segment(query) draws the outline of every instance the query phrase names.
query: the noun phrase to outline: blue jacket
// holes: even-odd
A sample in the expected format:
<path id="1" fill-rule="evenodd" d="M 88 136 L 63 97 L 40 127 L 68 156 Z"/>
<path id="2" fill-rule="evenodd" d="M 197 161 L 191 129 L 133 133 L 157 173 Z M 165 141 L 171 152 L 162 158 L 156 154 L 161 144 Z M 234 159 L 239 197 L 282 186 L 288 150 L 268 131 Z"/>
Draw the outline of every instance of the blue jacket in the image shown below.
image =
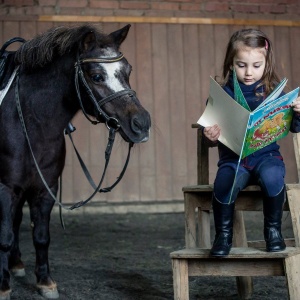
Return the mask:
<path id="1" fill-rule="evenodd" d="M 253 168 L 258 161 L 263 157 L 272 155 L 282 159 L 282 157 L 279 151 L 279 145 L 275 142 L 267 146 L 242 159 L 241 164 L 245 167 L 249 169 Z M 244 96 L 252 112 L 260 105 L 264 99 L 263 97 L 258 97 L 256 94 L 257 92 L 262 93 L 265 86 L 260 86 L 256 91 L 255 89 L 259 82 L 257 82 L 251 85 L 246 85 L 242 83 L 239 83 Z M 218 166 L 224 163 L 229 162 L 238 161 L 238 155 L 221 143 L 219 141 L 218 145 L 219 155 L 219 159 Z M 300 131 L 300 116 L 294 113 L 290 131 L 295 133 Z M 234 94 L 233 79 L 231 75 L 229 79 L 223 89 L 234 99 Z"/>

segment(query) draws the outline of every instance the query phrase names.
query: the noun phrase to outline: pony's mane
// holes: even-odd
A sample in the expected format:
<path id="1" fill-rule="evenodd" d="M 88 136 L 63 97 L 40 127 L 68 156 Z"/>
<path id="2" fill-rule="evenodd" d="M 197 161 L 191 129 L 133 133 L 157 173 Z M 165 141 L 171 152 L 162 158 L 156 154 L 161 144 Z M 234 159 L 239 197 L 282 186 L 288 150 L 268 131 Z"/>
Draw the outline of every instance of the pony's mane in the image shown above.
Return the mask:
<path id="1" fill-rule="evenodd" d="M 87 33 L 94 32 L 97 41 L 104 41 L 108 36 L 102 33 L 95 27 L 91 25 L 83 25 L 85 26 L 67 27 L 62 26 L 53 28 L 39 35 L 22 45 L 17 51 L 15 55 L 15 62 L 18 64 L 23 64 L 27 68 L 35 69 L 36 68 L 41 67 L 51 62 L 56 58 L 81 47 L 83 38 L 85 37 Z"/>

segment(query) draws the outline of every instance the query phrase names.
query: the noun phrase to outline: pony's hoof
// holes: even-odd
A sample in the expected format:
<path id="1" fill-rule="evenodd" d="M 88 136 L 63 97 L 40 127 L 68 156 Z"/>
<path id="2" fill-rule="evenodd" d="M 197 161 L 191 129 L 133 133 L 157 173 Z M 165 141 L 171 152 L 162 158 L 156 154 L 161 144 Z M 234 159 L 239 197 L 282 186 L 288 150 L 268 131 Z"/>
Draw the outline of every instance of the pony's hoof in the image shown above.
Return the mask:
<path id="1" fill-rule="evenodd" d="M 10 272 L 11 272 L 13 276 L 18 277 L 24 277 L 26 275 L 25 270 L 24 268 L 13 268 L 15 269 L 11 269 Z"/>
<path id="2" fill-rule="evenodd" d="M 4 292 L 0 291 L 0 300 L 10 300 L 10 298 L 11 290 L 8 290 Z"/>
<path id="3" fill-rule="evenodd" d="M 49 299 L 58 299 L 59 297 L 59 295 L 56 284 L 55 283 L 50 286 L 46 286 L 38 285 L 38 288 L 40 293 L 44 298 Z"/>

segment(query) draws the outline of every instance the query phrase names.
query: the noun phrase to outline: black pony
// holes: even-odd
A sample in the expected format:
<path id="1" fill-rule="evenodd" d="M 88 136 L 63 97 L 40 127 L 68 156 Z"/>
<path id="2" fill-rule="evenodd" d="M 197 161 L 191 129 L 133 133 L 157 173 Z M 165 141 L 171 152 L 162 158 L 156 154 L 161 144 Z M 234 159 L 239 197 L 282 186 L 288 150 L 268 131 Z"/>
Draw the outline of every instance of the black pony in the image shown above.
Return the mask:
<path id="1" fill-rule="evenodd" d="M 118 131 L 127 143 L 140 143 L 148 140 L 151 123 L 149 114 L 141 105 L 134 92 L 130 88 L 129 80 L 131 66 L 119 50 L 120 45 L 126 38 L 130 25 L 108 35 L 100 33 L 94 26 L 87 25 L 70 28 L 64 27 L 54 28 L 23 44 L 14 55 L 15 72 L 7 79 L 7 92 L 0 90 L 0 300 L 10 299 L 10 272 L 19 276 L 26 275 L 19 248 L 19 229 L 22 218 L 22 207 L 27 200 L 30 210 L 33 241 L 36 252 L 36 264 L 35 271 L 38 287 L 45 298 L 58 298 L 57 286 L 49 274 L 48 249 L 50 243 L 49 228 L 50 213 L 55 202 L 49 193 L 56 195 L 58 188 L 58 179 L 62 172 L 65 161 L 65 147 L 64 130 L 80 108 L 92 123 L 105 123 L 108 127 Z M 37 164 L 51 192 L 46 188 L 37 168 Z"/>

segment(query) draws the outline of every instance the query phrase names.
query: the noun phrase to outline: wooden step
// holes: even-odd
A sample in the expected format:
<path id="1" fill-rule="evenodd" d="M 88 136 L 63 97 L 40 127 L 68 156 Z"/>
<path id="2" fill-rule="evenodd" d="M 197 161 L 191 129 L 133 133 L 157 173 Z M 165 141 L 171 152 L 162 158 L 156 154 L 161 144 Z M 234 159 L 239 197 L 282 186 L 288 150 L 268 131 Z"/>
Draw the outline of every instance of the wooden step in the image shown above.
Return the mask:
<path id="1" fill-rule="evenodd" d="M 174 264 L 186 264 L 188 271 L 188 276 L 286 276 L 285 267 L 285 261 L 292 257 L 297 257 L 297 264 L 299 264 L 300 254 L 300 249 L 293 247 L 287 247 L 286 250 L 279 252 L 268 252 L 264 249 L 250 248 L 232 248 L 229 255 L 223 258 L 215 258 L 210 256 L 209 253 L 210 249 L 201 249 L 197 248 L 191 249 L 185 249 L 173 252 L 170 255 Z"/>
<path id="2" fill-rule="evenodd" d="M 208 258 L 218 260 L 227 260 L 239 258 L 240 259 L 259 258 L 268 259 L 285 258 L 294 255 L 300 254 L 300 248 L 292 247 L 287 247 L 284 251 L 276 252 L 267 252 L 264 248 L 242 247 L 233 247 L 231 250 L 229 255 L 221 259 L 219 258 L 213 258 L 209 255 L 210 249 L 197 248 L 189 249 L 184 249 L 176 251 L 170 253 L 170 258 L 202 259 L 206 259 Z"/>

